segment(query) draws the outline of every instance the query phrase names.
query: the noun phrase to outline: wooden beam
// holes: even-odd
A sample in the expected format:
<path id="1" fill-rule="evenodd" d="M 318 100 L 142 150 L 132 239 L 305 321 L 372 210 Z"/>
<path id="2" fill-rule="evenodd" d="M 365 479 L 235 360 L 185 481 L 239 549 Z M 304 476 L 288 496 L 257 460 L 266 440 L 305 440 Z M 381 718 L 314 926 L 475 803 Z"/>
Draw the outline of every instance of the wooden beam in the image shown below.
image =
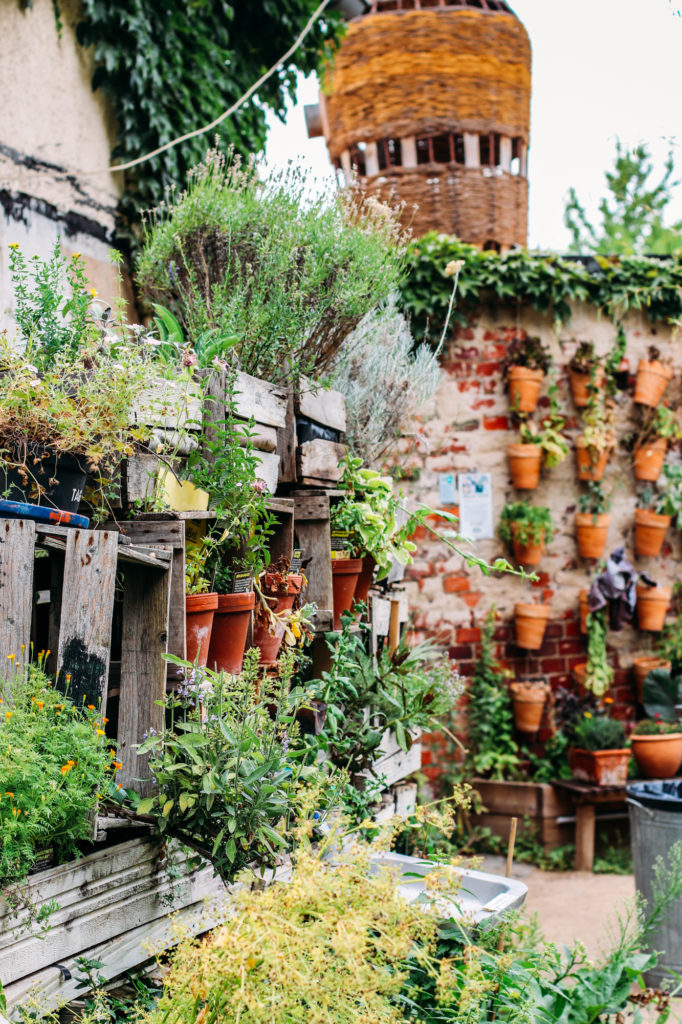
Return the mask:
<path id="1" fill-rule="evenodd" d="M 28 656 L 31 633 L 35 536 L 35 525 L 30 520 L 0 520 L 0 674 L 10 678 Z"/>
<path id="2" fill-rule="evenodd" d="M 343 473 L 343 467 L 339 464 L 347 452 L 344 445 L 329 441 L 317 439 L 306 442 L 299 446 L 297 456 L 297 470 L 300 478 L 311 478 L 335 483 L 340 480 Z"/>
<path id="3" fill-rule="evenodd" d="M 346 407 L 345 396 L 339 391 L 322 389 L 306 378 L 301 378 L 300 389 L 295 396 L 295 411 L 301 415 L 330 428 L 342 432 L 346 431 Z"/>
<path id="4" fill-rule="evenodd" d="M 279 428 L 285 426 L 287 397 L 286 389 L 240 372 L 236 376 L 234 396 L 234 411 L 236 416 L 247 420 L 252 419 L 258 423 Z"/>

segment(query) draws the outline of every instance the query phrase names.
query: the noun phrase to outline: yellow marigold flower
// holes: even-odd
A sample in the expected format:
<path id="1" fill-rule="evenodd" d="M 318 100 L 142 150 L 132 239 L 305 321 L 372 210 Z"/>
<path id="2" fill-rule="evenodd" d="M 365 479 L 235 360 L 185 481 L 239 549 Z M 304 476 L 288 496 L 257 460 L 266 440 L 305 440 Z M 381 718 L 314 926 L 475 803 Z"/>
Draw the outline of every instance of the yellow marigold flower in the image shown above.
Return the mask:
<path id="1" fill-rule="evenodd" d="M 98 293 L 96 289 L 92 288 L 93 289 L 89 289 L 89 293 L 93 298 L 97 297 Z"/>
<path id="2" fill-rule="evenodd" d="M 584 711 L 584 717 L 588 718 L 588 719 L 592 717 L 592 715 L 590 712 L 586 711 L 585 713 Z"/>
<path id="3" fill-rule="evenodd" d="M 22 643 L 21 646 L 21 651 L 24 652 L 26 647 L 25 643 Z"/>
<path id="4" fill-rule="evenodd" d="M 20 246 L 18 242 L 12 242 L 14 243 L 9 243 L 9 247 L 13 249 L 18 249 Z"/>
<path id="5" fill-rule="evenodd" d="M 38 700 L 36 701 L 36 705 L 40 711 L 43 707 L 45 702 Z"/>
<path id="6" fill-rule="evenodd" d="M 604 697 L 603 699 L 605 704 L 610 704 L 614 703 L 614 699 L 610 697 Z"/>
<path id="7" fill-rule="evenodd" d="M 116 787 L 117 790 L 119 790 L 123 788 L 122 784 L 120 782 Z"/>
<path id="8" fill-rule="evenodd" d="M 67 763 L 61 766 L 60 771 L 63 775 L 67 774 L 74 766 L 75 762 L 73 761 L 67 761 Z"/>
<path id="9" fill-rule="evenodd" d="M 14 713 L 13 711 L 12 711 L 8 711 L 4 714 L 6 714 L 6 718 L 8 722 Z"/>
<path id="10" fill-rule="evenodd" d="M 81 253 L 79 252 L 74 252 L 72 255 L 72 259 L 77 259 L 81 258 Z"/>
<path id="11" fill-rule="evenodd" d="M 94 731 L 96 731 L 96 735 L 103 736 L 105 735 L 105 731 L 102 729 L 99 728 Z"/>
<path id="12" fill-rule="evenodd" d="M 110 720 L 106 717 L 104 717 L 102 721 L 103 721 L 103 724 L 107 724 L 109 721 Z"/>
<path id="13" fill-rule="evenodd" d="M 10 660 L 14 661 L 16 656 L 13 652 L 12 654 L 8 654 L 7 657 Z"/>

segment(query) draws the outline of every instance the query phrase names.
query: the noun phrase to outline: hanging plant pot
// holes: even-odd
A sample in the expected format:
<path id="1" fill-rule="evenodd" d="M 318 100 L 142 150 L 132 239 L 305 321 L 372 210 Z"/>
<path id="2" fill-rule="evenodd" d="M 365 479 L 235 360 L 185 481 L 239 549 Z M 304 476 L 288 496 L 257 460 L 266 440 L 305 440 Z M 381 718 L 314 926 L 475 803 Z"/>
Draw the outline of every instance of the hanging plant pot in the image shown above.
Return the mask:
<path id="1" fill-rule="evenodd" d="M 635 552 L 638 557 L 657 557 L 660 553 L 667 529 L 671 521 L 671 516 L 657 514 L 648 510 L 635 509 Z"/>
<path id="2" fill-rule="evenodd" d="M 341 629 L 341 617 L 342 613 L 351 609 L 358 579 L 363 568 L 362 559 L 332 559 L 333 611 L 333 628 L 337 630 Z"/>
<path id="3" fill-rule="evenodd" d="M 215 612 L 218 606 L 218 594 L 213 592 L 208 594 L 186 595 L 186 660 L 196 664 L 200 667 L 206 667 Z"/>
<path id="4" fill-rule="evenodd" d="M 666 455 L 668 443 L 666 438 L 655 438 L 637 448 L 634 452 L 633 457 L 634 475 L 636 480 L 655 482 L 660 475 Z"/>
<path id="5" fill-rule="evenodd" d="M 353 598 L 354 603 L 366 603 L 368 599 L 369 591 L 373 581 L 374 572 L 376 565 L 376 561 L 372 555 L 367 554 L 362 557 L 362 568 L 358 577 Z"/>
<path id="6" fill-rule="evenodd" d="M 672 594 L 672 588 L 663 586 L 650 587 L 638 583 L 636 587 L 638 625 L 641 630 L 656 632 L 662 631 Z"/>
<path id="7" fill-rule="evenodd" d="M 578 408 L 584 408 L 588 405 L 590 397 L 590 388 L 591 377 L 590 373 L 583 373 L 569 368 L 569 379 L 572 395 L 574 405 Z M 601 388 L 604 377 L 604 368 L 601 366 L 597 366 L 594 377 L 594 386 Z"/>
<path id="8" fill-rule="evenodd" d="M 632 734 L 631 739 L 631 750 L 640 772 L 645 778 L 654 779 L 666 779 L 675 777 L 682 763 L 682 732 L 657 735 L 642 735 Z"/>
<path id="9" fill-rule="evenodd" d="M 655 656 L 641 656 L 633 660 L 633 668 L 635 679 L 637 699 L 641 705 L 643 702 L 643 689 L 645 680 L 649 673 L 655 669 L 663 669 L 670 672 L 671 666 L 671 662 L 665 659 Z"/>
<path id="10" fill-rule="evenodd" d="M 636 403 L 655 408 L 661 400 L 669 382 L 673 375 L 672 367 L 657 360 L 653 361 L 640 360 L 638 367 L 634 397 Z"/>
<path id="11" fill-rule="evenodd" d="M 520 366 L 511 366 L 508 373 L 508 380 L 510 404 L 514 411 L 526 413 L 531 413 L 535 411 L 540 393 L 544 374 L 542 370 L 535 370 Z"/>
<path id="12" fill-rule="evenodd" d="M 586 481 L 592 480 L 597 481 L 601 480 L 604 474 L 612 450 L 610 446 L 599 453 L 586 443 L 585 438 L 581 436 L 576 439 L 577 474 L 579 480 Z"/>
<path id="13" fill-rule="evenodd" d="M 577 748 L 570 748 L 568 752 L 569 765 L 574 779 L 591 783 L 598 786 L 611 786 L 624 787 L 626 783 L 630 752 L 628 748 L 596 751 L 590 751 Z"/>
<path id="14" fill-rule="evenodd" d="M 515 535 L 518 530 L 517 524 L 512 523 L 511 528 L 514 557 L 517 563 L 524 566 L 536 566 L 540 563 L 545 550 L 545 535 L 543 530 L 541 539 L 537 544 L 531 541 L 525 544 L 520 541 Z"/>
<path id="15" fill-rule="evenodd" d="M 550 605 L 543 605 L 519 603 L 515 605 L 515 619 L 516 641 L 517 646 L 526 650 L 539 650 L 542 646 L 545 630 L 551 609 Z"/>
<path id="16" fill-rule="evenodd" d="M 588 600 L 589 592 L 586 588 L 579 591 L 579 610 L 580 634 L 587 635 L 587 618 L 589 611 Z"/>
<path id="17" fill-rule="evenodd" d="M 510 692 L 512 698 L 516 730 L 523 733 L 534 734 L 539 730 L 541 723 L 548 690 L 547 684 L 543 682 L 520 681 L 510 685 Z"/>
<path id="18" fill-rule="evenodd" d="M 542 451 L 538 445 L 530 444 L 512 444 L 507 447 L 513 486 L 518 489 L 536 489 L 539 483 L 542 455 Z"/>
<path id="19" fill-rule="evenodd" d="M 277 622 L 273 628 L 269 619 L 263 611 L 257 608 L 254 621 L 253 638 L 253 645 L 260 650 L 260 664 L 271 665 L 276 663 L 284 638 L 285 630 L 283 624 Z M 285 589 L 279 587 L 277 574 L 265 573 L 261 587 L 269 608 L 276 614 L 280 615 L 291 610 L 297 596 L 301 591 L 303 584 L 303 575 L 293 574 L 288 575 Z"/>
<path id="20" fill-rule="evenodd" d="M 611 517 L 609 513 L 605 513 L 596 515 L 592 513 L 577 513 L 575 517 L 577 543 L 579 556 L 588 559 L 599 559 L 603 556 L 606 545 Z"/>
<path id="21" fill-rule="evenodd" d="M 214 617 L 207 663 L 209 668 L 216 671 L 222 671 L 235 675 L 241 672 L 248 631 L 252 612 L 255 605 L 255 592 L 238 594 L 219 595 L 217 608 Z"/>
<path id="22" fill-rule="evenodd" d="M 26 459 L 26 469 L 10 467 L 7 463 L 0 462 L 0 494 L 9 501 L 27 503 L 73 513 L 77 512 L 84 490 L 87 473 L 84 458 L 70 453 L 60 453 L 42 446 L 37 446 L 30 450 Z M 18 461 L 20 457 L 16 452 L 11 454 Z"/>

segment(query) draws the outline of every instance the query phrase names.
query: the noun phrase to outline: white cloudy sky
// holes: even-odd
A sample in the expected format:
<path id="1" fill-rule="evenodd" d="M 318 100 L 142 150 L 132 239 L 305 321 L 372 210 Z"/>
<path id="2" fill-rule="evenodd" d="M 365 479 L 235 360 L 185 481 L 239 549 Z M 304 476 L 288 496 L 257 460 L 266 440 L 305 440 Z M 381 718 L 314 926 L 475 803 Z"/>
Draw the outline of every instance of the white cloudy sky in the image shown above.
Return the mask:
<path id="1" fill-rule="evenodd" d="M 682 175 L 682 0 L 510 0 L 514 9 L 527 28 L 533 49 L 532 116 L 531 120 L 529 245 L 561 250 L 569 241 L 562 219 L 564 199 L 571 184 L 590 208 L 603 194 L 603 172 L 611 162 L 617 137 L 629 145 L 648 142 L 660 168 L 671 143 Z M 302 105 L 317 101 L 317 83 L 312 77 L 301 82 L 300 103 L 289 112 L 285 126 L 273 118 L 267 152 L 268 162 L 275 166 L 301 158 L 305 167 L 323 179 L 330 171 L 323 139 L 307 140 Z M 682 187 L 675 198 L 674 216 L 682 218 Z"/>

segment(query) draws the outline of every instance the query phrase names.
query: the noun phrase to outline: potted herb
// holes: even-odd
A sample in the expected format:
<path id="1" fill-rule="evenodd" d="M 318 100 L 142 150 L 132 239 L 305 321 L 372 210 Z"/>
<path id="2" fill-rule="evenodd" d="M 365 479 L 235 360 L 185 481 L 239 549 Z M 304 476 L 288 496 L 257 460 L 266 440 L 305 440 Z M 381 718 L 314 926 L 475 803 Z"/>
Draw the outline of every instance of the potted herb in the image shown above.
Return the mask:
<path id="1" fill-rule="evenodd" d="M 504 542 L 512 544 L 516 561 L 521 565 L 532 566 L 539 564 L 546 545 L 553 537 L 553 525 L 550 510 L 544 506 L 535 506 L 523 501 L 506 504 L 502 511 L 498 528 L 499 535 Z"/>
<path id="2" fill-rule="evenodd" d="M 562 432 L 565 426 L 565 417 L 561 411 L 556 397 L 558 388 L 553 380 L 548 390 L 549 406 L 539 425 L 522 417 L 519 428 L 521 443 L 508 446 L 509 461 L 514 486 L 519 489 L 534 489 L 538 486 L 541 465 L 543 461 L 546 468 L 554 468 L 566 458 L 569 448 Z"/>
<path id="3" fill-rule="evenodd" d="M 534 433 L 528 429 L 522 430 L 520 443 L 508 445 L 508 457 L 513 486 L 519 490 L 533 490 L 538 487 L 543 454 L 540 446 L 536 441 Z"/>
<path id="4" fill-rule="evenodd" d="M 637 373 L 634 399 L 636 403 L 652 407 L 657 407 L 673 375 L 673 367 L 666 362 L 661 361 L 661 352 L 654 346 L 650 346 L 647 354 L 649 358 L 640 360 Z"/>
<path id="5" fill-rule="evenodd" d="M 671 521 L 671 515 L 664 513 L 670 503 L 665 492 L 657 493 L 651 487 L 647 487 L 639 496 L 638 506 L 635 511 L 635 552 L 638 557 L 657 557 L 660 553 L 667 529 Z"/>
<path id="6" fill-rule="evenodd" d="M 574 778 L 600 786 L 611 786 L 624 787 L 626 783 L 630 751 L 625 745 L 625 729 L 623 723 L 609 717 L 585 712 L 582 718 L 575 727 L 571 746 L 568 752 L 570 768 Z"/>
<path id="7" fill-rule="evenodd" d="M 544 376 L 552 364 L 551 355 L 538 336 L 526 338 L 516 338 L 509 344 L 504 363 L 511 406 L 514 411 L 520 413 L 533 413 L 536 408 Z"/>
<path id="8" fill-rule="evenodd" d="M 514 608 L 515 620 L 516 643 L 518 647 L 527 650 L 539 650 L 542 646 L 545 631 L 551 610 L 551 606 L 528 603 L 517 603 Z"/>
<path id="9" fill-rule="evenodd" d="M 576 439 L 576 449 L 578 476 L 580 480 L 601 480 L 615 442 L 614 419 L 614 411 L 612 402 L 604 397 L 595 387 L 590 385 L 588 399 L 583 416 L 584 427 L 583 434 Z"/>
<path id="10" fill-rule="evenodd" d="M 529 681 L 525 680 L 512 683 L 509 687 L 513 706 L 516 730 L 523 733 L 534 734 L 539 730 L 546 701 L 549 694 L 549 685 L 544 681 Z"/>
<path id="11" fill-rule="evenodd" d="M 198 544 L 187 546 L 185 557 L 185 578 L 186 652 L 187 660 L 200 667 L 205 667 L 208 662 L 208 656 L 214 617 L 218 604 L 218 594 L 211 590 L 212 583 L 207 573 L 207 562 L 210 550 L 210 542 L 205 538 Z"/>
<path id="12" fill-rule="evenodd" d="M 218 525 L 210 534 L 207 542 L 209 549 L 206 561 L 206 571 L 211 580 L 211 589 L 217 593 L 218 599 L 212 626 L 207 663 L 212 670 L 238 674 L 242 668 L 248 632 L 255 603 L 255 592 L 253 588 L 254 566 L 261 566 L 262 558 L 260 554 L 263 540 L 255 526 L 252 535 L 252 543 L 246 552 L 243 547 L 236 548 L 227 528 L 217 535 Z"/>
<path id="13" fill-rule="evenodd" d="M 579 345 L 568 364 L 569 379 L 574 405 L 578 408 L 583 408 L 588 405 L 592 391 L 601 388 L 604 376 L 604 368 L 595 354 L 595 347 L 593 342 L 582 341 Z"/>
<path id="14" fill-rule="evenodd" d="M 577 543 L 579 556 L 583 558 L 599 560 L 603 556 L 607 541 L 609 527 L 611 518 L 609 513 L 610 499 L 605 495 L 601 483 L 596 481 L 589 481 L 586 492 L 580 496 L 579 505 L 580 510 L 575 517 Z"/>
<path id="15" fill-rule="evenodd" d="M 260 650 L 260 661 L 262 665 L 275 665 L 285 638 L 288 646 L 292 646 L 303 639 L 303 631 L 296 614 L 302 607 L 302 594 L 306 581 L 303 573 L 291 573 L 290 562 L 285 556 L 281 556 L 277 561 L 263 570 L 254 585 L 258 599 L 254 616 L 253 645 Z"/>
<path id="16" fill-rule="evenodd" d="M 631 749 L 639 770 L 646 778 L 659 779 L 671 778 L 676 776 L 682 762 L 682 728 L 679 722 L 667 722 L 659 717 L 642 720 L 635 725 L 631 735 Z"/>
<path id="17" fill-rule="evenodd" d="M 635 480 L 656 482 L 662 470 L 669 442 L 673 440 L 679 440 L 682 436 L 682 429 L 675 414 L 665 406 L 660 406 L 646 416 L 640 428 L 627 440 L 633 451 L 633 463 Z"/>
<path id="18" fill-rule="evenodd" d="M 665 618 L 672 596 L 672 588 L 655 584 L 651 585 L 641 577 L 636 587 L 637 603 L 637 616 L 639 628 L 646 631 L 659 632 L 663 629 Z"/>
<path id="19" fill-rule="evenodd" d="M 588 641 L 587 663 L 575 666 L 573 670 L 579 691 L 588 691 L 598 698 L 602 698 L 612 684 L 614 676 L 614 669 L 608 664 L 606 643 L 607 633 L 606 608 L 587 612 L 586 626 Z"/>

